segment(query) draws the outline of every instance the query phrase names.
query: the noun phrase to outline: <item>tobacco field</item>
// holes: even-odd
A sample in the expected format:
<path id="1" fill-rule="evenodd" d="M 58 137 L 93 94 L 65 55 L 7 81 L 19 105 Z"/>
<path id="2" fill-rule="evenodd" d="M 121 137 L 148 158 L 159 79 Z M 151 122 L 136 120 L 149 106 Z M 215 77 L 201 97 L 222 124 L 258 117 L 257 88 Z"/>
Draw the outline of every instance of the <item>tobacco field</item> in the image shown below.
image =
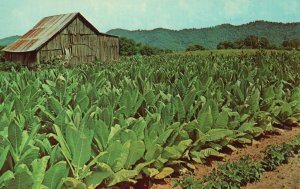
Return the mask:
<path id="1" fill-rule="evenodd" d="M 284 125 L 289 126 L 297 122 L 300 117 L 300 54 L 291 52 L 266 53 L 259 51 L 253 54 L 200 56 L 196 53 L 187 53 L 145 57 L 122 58 L 118 63 L 110 64 L 101 63 L 91 66 L 79 66 L 71 68 L 51 67 L 35 71 L 24 69 L 18 71 L 2 72 L 0 78 L 0 188 L 31 188 L 35 189 L 78 188 L 107 188 L 123 183 L 134 183 L 143 178 L 158 180 L 180 172 L 183 168 L 193 170 L 195 163 L 204 163 L 207 157 L 213 156 L 221 158 L 225 155 L 219 151 L 225 148 L 233 149 L 235 144 L 250 144 L 253 138 L 273 130 L 274 126 Z"/>

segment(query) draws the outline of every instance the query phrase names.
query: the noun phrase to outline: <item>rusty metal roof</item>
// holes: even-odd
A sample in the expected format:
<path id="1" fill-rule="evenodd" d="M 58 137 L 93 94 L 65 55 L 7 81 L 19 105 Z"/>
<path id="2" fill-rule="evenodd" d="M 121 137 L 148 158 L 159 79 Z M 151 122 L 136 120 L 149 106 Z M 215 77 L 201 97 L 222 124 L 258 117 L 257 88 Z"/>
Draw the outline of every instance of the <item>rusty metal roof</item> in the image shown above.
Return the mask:
<path id="1" fill-rule="evenodd" d="M 79 13 L 72 13 L 70 14 L 66 14 L 46 17 L 44 18 L 36 25 L 19 39 L 15 42 L 8 46 L 3 49 L 2 50 L 6 52 L 29 52 L 39 50 L 40 48 L 57 34 L 59 33 L 71 23 L 77 16 L 81 17 L 88 26 L 98 35 L 104 35 L 113 37 L 117 37 L 111 35 L 105 34 L 100 32 L 90 23 Z"/>

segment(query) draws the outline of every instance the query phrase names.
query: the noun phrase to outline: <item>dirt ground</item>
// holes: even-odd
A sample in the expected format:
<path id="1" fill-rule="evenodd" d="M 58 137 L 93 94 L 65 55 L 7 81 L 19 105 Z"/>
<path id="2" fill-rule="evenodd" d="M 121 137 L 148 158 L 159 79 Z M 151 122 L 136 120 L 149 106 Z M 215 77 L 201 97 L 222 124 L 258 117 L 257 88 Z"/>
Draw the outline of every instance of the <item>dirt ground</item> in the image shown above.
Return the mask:
<path id="1" fill-rule="evenodd" d="M 246 155 L 250 156 L 253 160 L 258 161 L 262 161 L 264 152 L 267 146 L 272 144 L 275 145 L 292 141 L 298 135 L 300 131 L 299 127 L 288 130 L 281 130 L 275 134 L 271 134 L 261 137 L 253 142 L 252 145 L 249 145 L 242 147 L 237 148 L 237 150 L 233 152 L 228 154 L 222 161 L 215 160 L 211 160 L 210 165 L 199 164 L 195 164 L 196 168 L 194 172 L 194 178 L 199 179 L 210 172 L 215 167 L 219 164 L 227 162 L 236 161 L 242 157 Z M 269 185 L 249 185 L 249 188 L 284 188 L 284 187 L 293 189 L 300 188 L 300 157 L 296 157 L 291 159 L 290 163 L 281 167 L 276 170 L 280 172 L 269 172 L 265 174 L 261 181 Z M 168 178 L 158 183 L 154 183 L 151 187 L 151 189 L 172 189 L 172 178 Z M 282 185 L 276 183 L 272 174 L 277 174 L 278 176 L 276 175 L 276 179 L 280 180 Z M 272 187 L 268 187 L 273 181 L 274 185 Z M 282 175 L 279 170 L 283 169 Z M 276 187 L 280 185 L 282 187 Z M 289 174 L 287 175 L 287 171 Z M 297 186 L 296 188 L 293 186 Z M 286 176 L 283 175 L 286 174 Z M 269 183 L 266 182 L 269 181 Z"/>
<path id="2" fill-rule="evenodd" d="M 278 167 L 275 171 L 269 172 L 265 172 L 262 177 L 257 183 L 253 183 L 249 184 L 245 187 L 242 188 L 245 189 L 256 189 L 260 188 L 267 189 L 300 189 L 300 155 L 297 155 L 296 157 L 290 158 L 288 164 L 285 164 Z"/>

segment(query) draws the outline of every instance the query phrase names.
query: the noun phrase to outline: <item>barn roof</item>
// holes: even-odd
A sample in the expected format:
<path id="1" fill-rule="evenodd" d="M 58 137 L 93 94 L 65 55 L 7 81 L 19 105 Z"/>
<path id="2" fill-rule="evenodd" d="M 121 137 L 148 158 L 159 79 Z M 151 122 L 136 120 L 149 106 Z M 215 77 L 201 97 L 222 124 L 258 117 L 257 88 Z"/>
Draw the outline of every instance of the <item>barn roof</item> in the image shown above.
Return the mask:
<path id="1" fill-rule="evenodd" d="M 29 52 L 38 50 L 43 47 L 46 43 L 58 34 L 64 29 L 74 20 L 78 17 L 80 17 L 85 23 L 88 27 L 98 35 L 103 35 L 113 37 L 117 37 L 111 35 L 105 34 L 100 32 L 89 22 L 79 13 L 73 13 L 69 14 L 66 14 L 46 17 L 44 18 L 36 25 L 19 39 L 15 42 L 4 48 L 3 51 L 8 52 Z"/>

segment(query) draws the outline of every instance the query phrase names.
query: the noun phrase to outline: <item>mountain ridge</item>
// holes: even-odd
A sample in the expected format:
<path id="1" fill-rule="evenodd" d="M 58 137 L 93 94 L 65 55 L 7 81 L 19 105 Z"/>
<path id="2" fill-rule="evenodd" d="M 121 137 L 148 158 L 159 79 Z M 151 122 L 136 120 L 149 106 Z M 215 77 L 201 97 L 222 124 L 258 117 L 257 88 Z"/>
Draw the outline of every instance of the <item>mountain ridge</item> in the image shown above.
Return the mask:
<path id="1" fill-rule="evenodd" d="M 192 28 L 186 29 L 176 30 L 161 28 L 157 28 L 150 30 L 138 30 L 114 29 L 107 32 L 109 34 L 116 35 L 122 37 L 126 37 L 134 40 L 137 42 L 164 49 L 179 50 L 184 50 L 190 45 L 196 44 L 200 44 L 209 49 L 215 49 L 218 43 L 225 41 L 232 41 L 241 40 L 245 38 L 249 35 L 255 35 L 261 37 L 266 37 L 274 44 L 279 45 L 285 40 L 289 40 L 297 38 L 300 38 L 300 22 L 286 22 L 288 23 L 258 20 L 244 24 L 238 25 L 233 25 L 227 23 L 210 27 L 202 28 Z"/>
<path id="2" fill-rule="evenodd" d="M 14 42 L 21 37 L 17 35 L 15 35 L 13 36 L 7 37 L 0 39 L 0 46 L 6 46 Z"/>
<path id="3" fill-rule="evenodd" d="M 106 33 L 109 33 L 114 30 L 124 30 L 133 32 L 140 31 L 152 31 L 160 29 L 171 31 L 177 31 L 192 30 L 196 30 L 209 29 L 218 27 L 222 26 L 226 26 L 237 27 L 248 25 L 262 23 L 278 24 L 287 25 L 291 25 L 300 24 L 300 20 L 299 22 L 277 22 L 271 21 L 259 20 L 255 20 L 257 21 L 252 21 L 247 23 L 241 24 L 234 24 L 226 23 L 215 25 L 216 26 L 203 27 L 195 28 L 197 27 L 192 28 L 176 29 L 172 29 L 160 27 L 155 28 L 151 29 L 132 29 L 134 30 L 119 28 L 115 28 L 107 31 Z"/>

